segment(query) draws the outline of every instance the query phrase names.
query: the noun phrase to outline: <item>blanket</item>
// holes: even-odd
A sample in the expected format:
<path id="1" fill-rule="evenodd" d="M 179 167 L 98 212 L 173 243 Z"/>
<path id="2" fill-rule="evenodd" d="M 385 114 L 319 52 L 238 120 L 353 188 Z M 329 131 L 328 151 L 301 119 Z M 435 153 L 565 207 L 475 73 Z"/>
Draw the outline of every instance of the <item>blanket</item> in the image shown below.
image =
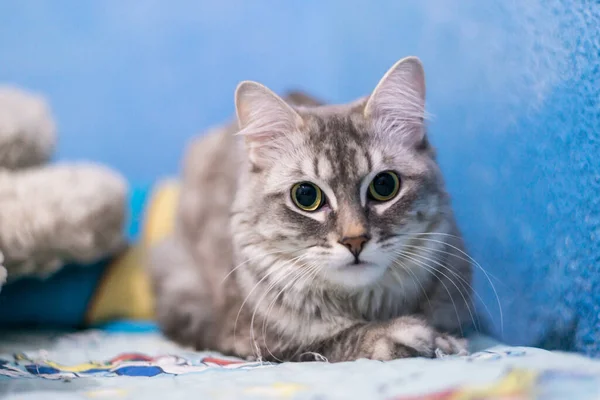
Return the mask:
<path id="1" fill-rule="evenodd" d="M 511 347 L 496 343 L 484 337 L 475 337 L 471 339 L 472 354 L 468 356 L 446 356 L 435 360 L 408 359 L 385 362 L 366 360 L 333 364 L 323 362 L 274 364 L 257 361 L 250 362 L 210 352 L 196 352 L 176 346 L 156 333 L 114 333 L 93 330 L 74 334 L 4 334 L 0 341 L 0 396 L 6 399 L 64 400 L 95 399 L 207 399 L 346 399 L 431 400 L 522 399 L 598 399 L 600 395 L 600 362 L 575 355 L 525 347 Z"/>

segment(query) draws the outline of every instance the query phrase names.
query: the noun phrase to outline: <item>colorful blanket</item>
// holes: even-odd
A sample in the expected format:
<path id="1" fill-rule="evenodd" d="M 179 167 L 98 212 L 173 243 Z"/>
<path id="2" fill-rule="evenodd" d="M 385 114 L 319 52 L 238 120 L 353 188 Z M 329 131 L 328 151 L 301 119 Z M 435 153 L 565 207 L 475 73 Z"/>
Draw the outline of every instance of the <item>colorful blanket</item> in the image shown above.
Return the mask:
<path id="1" fill-rule="evenodd" d="M 268 399 L 272 398 L 305 399 L 472 400 L 486 399 L 505 400 L 542 399 L 600 399 L 600 362 L 569 354 L 548 352 L 540 349 L 489 345 L 482 337 L 472 340 L 475 352 L 465 357 L 446 357 L 436 360 L 412 359 L 383 362 L 365 360 L 335 364 L 322 362 L 277 364 L 250 362 L 206 352 L 195 352 L 181 348 L 165 340 L 159 334 L 118 334 L 96 331 L 66 335 L 3 335 L 0 339 L 0 396 L 6 399 L 142 399 Z"/>

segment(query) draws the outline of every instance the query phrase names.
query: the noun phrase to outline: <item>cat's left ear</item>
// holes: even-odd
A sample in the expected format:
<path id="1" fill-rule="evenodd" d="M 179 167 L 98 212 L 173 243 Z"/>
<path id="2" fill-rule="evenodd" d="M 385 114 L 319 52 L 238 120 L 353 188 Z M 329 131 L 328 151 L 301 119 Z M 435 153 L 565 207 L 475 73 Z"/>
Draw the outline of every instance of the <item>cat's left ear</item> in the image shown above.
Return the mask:
<path id="1" fill-rule="evenodd" d="M 425 111 L 425 75 L 421 61 L 416 57 L 408 57 L 399 61 L 391 68 L 386 73 L 368 99 L 364 109 L 364 116 L 373 122 L 376 133 L 395 142 L 400 141 L 410 145 L 418 145 L 423 142 L 425 132 L 424 121 L 426 116 Z"/>
<path id="2" fill-rule="evenodd" d="M 249 158 L 253 165 L 266 166 L 275 160 L 292 146 L 291 140 L 302 123 L 302 119 L 298 113 L 282 99 L 266 87 L 256 82 L 244 81 L 238 85 L 235 94 L 235 104 L 239 127 L 239 134 L 245 136 L 245 140 Z"/>

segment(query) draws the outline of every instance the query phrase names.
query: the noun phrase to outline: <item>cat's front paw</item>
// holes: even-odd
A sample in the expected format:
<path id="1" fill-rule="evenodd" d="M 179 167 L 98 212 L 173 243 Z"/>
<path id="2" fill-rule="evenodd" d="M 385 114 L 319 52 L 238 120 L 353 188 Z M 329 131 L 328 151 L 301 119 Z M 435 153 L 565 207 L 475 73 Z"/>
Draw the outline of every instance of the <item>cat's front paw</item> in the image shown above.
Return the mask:
<path id="1" fill-rule="evenodd" d="M 379 332 L 379 337 L 372 341 L 371 348 L 371 359 L 386 360 L 413 357 L 420 357 L 433 358 L 440 354 L 448 355 L 461 354 L 467 354 L 467 343 L 465 339 L 460 339 L 447 334 L 440 333 L 421 319 L 413 317 L 400 317 L 385 325 L 383 330 Z"/>

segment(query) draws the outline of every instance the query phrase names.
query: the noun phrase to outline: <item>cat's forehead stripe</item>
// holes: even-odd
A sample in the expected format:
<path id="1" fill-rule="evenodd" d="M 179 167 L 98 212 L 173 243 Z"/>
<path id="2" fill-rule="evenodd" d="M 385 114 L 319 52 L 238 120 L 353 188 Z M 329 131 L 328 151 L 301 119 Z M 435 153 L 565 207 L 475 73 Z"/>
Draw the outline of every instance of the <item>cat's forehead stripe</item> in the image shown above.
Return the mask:
<path id="1" fill-rule="evenodd" d="M 324 153 L 322 152 L 315 156 L 318 173 L 317 174 L 321 179 L 329 181 L 334 178 L 334 173 L 331 162 L 330 158 Z"/>
<path id="2" fill-rule="evenodd" d="M 355 186 L 358 180 L 368 173 L 372 164 L 371 156 L 368 149 L 368 137 L 363 127 L 357 126 L 356 121 L 348 115 L 332 114 L 325 115 L 322 113 L 318 115 L 305 116 L 308 122 L 306 126 L 308 130 L 307 134 L 313 151 L 313 170 L 316 175 L 330 183 L 333 188 L 346 188 Z"/>

